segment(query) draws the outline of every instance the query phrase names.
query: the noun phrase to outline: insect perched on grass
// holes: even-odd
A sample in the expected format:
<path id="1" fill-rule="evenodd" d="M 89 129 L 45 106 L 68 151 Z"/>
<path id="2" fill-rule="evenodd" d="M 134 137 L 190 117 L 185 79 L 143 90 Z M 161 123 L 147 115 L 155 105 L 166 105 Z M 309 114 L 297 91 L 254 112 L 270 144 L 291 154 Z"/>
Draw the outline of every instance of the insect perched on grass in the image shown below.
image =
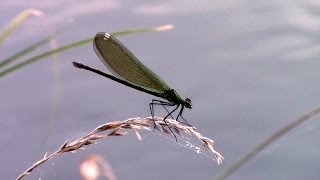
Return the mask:
<path id="1" fill-rule="evenodd" d="M 154 105 L 161 105 L 165 108 L 168 113 L 163 119 L 166 123 L 166 120 L 170 115 L 173 119 L 172 115 L 180 106 L 181 108 L 175 120 L 179 121 L 178 120 L 180 116 L 187 124 L 188 124 L 182 116 L 183 111 L 185 107 L 190 109 L 192 108 L 191 99 L 188 98 L 184 99 L 180 96 L 178 92 L 171 88 L 157 75 L 147 67 L 140 62 L 135 55 L 113 36 L 107 33 L 99 32 L 95 37 L 93 43 L 95 52 L 103 63 L 110 71 L 114 76 L 108 74 L 96 69 L 75 61 L 73 64 L 75 67 L 80 68 L 91 71 L 127 86 L 146 93 L 165 99 L 166 101 L 152 99 L 152 101 L 149 105 L 152 118 L 154 115 Z M 169 112 L 166 106 L 176 106 L 173 110 Z M 168 126 L 170 130 L 177 140 L 175 135 L 172 131 L 170 127 Z"/>

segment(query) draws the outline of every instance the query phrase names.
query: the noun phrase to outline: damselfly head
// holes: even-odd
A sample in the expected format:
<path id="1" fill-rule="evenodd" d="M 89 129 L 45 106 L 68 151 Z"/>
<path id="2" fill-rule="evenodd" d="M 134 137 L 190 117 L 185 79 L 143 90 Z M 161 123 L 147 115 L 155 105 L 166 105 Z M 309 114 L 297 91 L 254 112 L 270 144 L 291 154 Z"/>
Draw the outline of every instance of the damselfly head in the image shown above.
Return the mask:
<path id="1" fill-rule="evenodd" d="M 190 98 L 186 98 L 184 104 L 185 107 L 191 109 L 192 109 L 192 105 L 191 100 Z"/>

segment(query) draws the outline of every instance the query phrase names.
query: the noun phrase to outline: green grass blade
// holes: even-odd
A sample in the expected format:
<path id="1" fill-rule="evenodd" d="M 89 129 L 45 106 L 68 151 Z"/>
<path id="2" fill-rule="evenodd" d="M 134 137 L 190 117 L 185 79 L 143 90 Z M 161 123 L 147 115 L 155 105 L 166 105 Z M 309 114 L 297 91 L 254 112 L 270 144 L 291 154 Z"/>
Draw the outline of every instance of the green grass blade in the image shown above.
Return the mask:
<path id="1" fill-rule="evenodd" d="M 55 54 L 73 48 L 86 44 L 92 41 L 93 39 L 94 38 L 89 38 L 87 39 L 86 39 L 72 43 L 68 45 L 57 48 L 40 54 L 15 65 L 1 72 L 0 73 L 0 77 L 2 77 L 10 73 L 27 65 L 33 63 L 37 61 Z"/>
<path id="2" fill-rule="evenodd" d="M 11 56 L 0 62 L 0 69 L 4 66 L 9 64 L 13 62 L 19 58 L 29 53 L 30 53 L 39 47 L 49 42 L 57 36 L 57 33 L 50 35 L 28 47 L 17 53 Z"/>
<path id="3" fill-rule="evenodd" d="M 26 9 L 20 13 L 14 18 L 10 21 L 10 23 L 3 28 L 0 34 L 0 46 L 2 43 L 9 35 L 11 33 L 15 30 L 17 26 L 21 24 L 31 15 L 39 16 L 43 14 L 42 12 L 36 9 Z"/>
<path id="4" fill-rule="evenodd" d="M 169 24 L 169 25 L 160 26 L 156 27 L 143 28 L 131 29 L 125 31 L 121 31 L 110 33 L 111 34 L 114 36 L 118 36 L 131 34 L 147 32 L 155 32 L 166 31 L 174 28 L 173 27 L 173 26 Z"/>
<path id="5" fill-rule="evenodd" d="M 93 41 L 93 38 L 89 38 L 69 44 L 65 46 L 60 47 L 49 51 L 45 52 L 33 57 L 28 59 L 9 68 L 0 72 L 0 78 L 8 74 L 25 66 L 55 54 L 61 52 L 77 47 L 81 46 Z M 110 33 L 115 36 L 116 36 L 132 34 L 146 32 L 152 32 L 163 31 L 167 30 L 172 29 L 172 25 L 168 25 L 164 26 L 147 28 L 134 29 L 123 31 L 116 32 Z"/>
<path id="6" fill-rule="evenodd" d="M 315 116 L 320 114 L 320 107 L 316 107 L 316 108 L 305 114 L 281 128 L 274 133 L 269 137 L 265 139 L 247 152 L 239 159 L 228 167 L 221 173 L 217 176 L 216 175 L 215 180 L 224 180 L 233 173 L 237 170 L 243 165 L 244 165 L 250 160 L 267 147 L 286 134 L 295 128 L 296 128 L 307 121 Z"/>

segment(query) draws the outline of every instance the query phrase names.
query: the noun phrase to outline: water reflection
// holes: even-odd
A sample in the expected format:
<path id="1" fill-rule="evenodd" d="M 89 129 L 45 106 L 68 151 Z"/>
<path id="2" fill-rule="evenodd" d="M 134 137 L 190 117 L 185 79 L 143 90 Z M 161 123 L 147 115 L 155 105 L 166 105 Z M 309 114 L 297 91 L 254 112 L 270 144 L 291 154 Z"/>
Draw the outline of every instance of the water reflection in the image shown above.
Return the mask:
<path id="1" fill-rule="evenodd" d="M 94 152 L 111 155 L 110 161 L 115 162 L 114 169 L 120 174 L 119 179 L 207 179 L 211 178 L 247 150 L 280 127 L 318 104 L 320 87 L 318 81 L 320 76 L 318 56 L 320 48 L 318 44 L 320 23 L 319 15 L 320 5 L 316 0 L 302 1 L 200 1 L 112 1 L 32 1 L 24 2 L 14 0 L 2 2 L 0 9 L 3 15 L 0 23 L 2 27 L 17 13 L 29 7 L 36 8 L 46 13 L 55 29 L 68 27 L 66 32 L 57 40 L 62 44 L 92 36 L 97 32 L 120 30 L 135 27 L 160 25 L 172 23 L 176 28 L 170 32 L 155 34 L 142 34 L 120 38 L 144 63 L 180 91 L 193 99 L 194 108 L 184 116 L 205 133 L 206 136 L 215 138 L 217 147 L 227 160 L 220 166 L 214 166 L 205 159 L 201 160 L 188 151 L 181 152 L 181 148 L 160 139 L 141 142 L 127 138 L 120 143 L 111 141 L 102 143 Z M 67 138 L 75 137 L 105 120 L 119 120 L 137 116 L 147 116 L 149 112 L 145 105 L 149 101 L 150 97 L 97 77 L 80 72 L 72 67 L 71 61 L 80 60 L 103 70 L 103 65 L 97 58 L 90 44 L 59 55 L 61 61 L 62 93 L 60 110 L 55 124 L 54 131 L 45 150 L 51 150 Z M 2 79 L 0 87 L 1 95 L 0 112 L 2 119 L 0 126 L 3 134 L 0 138 L 2 159 L 0 172 L 7 179 L 12 179 L 43 153 L 38 151 L 40 137 L 44 134 L 50 108 L 52 86 L 52 75 L 48 60 L 36 64 Z M 319 135 L 317 128 L 305 132 L 303 125 L 284 138 L 280 145 L 265 154 L 261 154 L 231 178 L 240 179 L 317 179 L 319 176 L 316 150 L 320 148 L 316 139 Z M 45 32 L 36 19 L 30 19 L 26 24 L 16 30 L 16 34 L 0 50 L 0 57 L 7 57 L 16 50 L 24 47 L 36 38 L 44 37 Z M 74 179 L 78 170 L 72 168 L 80 154 L 63 160 L 63 167 L 53 167 L 59 177 Z M 315 122 L 309 122 L 308 126 L 320 126 Z M 302 152 L 304 157 L 296 156 Z M 115 148 L 104 148 L 110 146 Z"/>

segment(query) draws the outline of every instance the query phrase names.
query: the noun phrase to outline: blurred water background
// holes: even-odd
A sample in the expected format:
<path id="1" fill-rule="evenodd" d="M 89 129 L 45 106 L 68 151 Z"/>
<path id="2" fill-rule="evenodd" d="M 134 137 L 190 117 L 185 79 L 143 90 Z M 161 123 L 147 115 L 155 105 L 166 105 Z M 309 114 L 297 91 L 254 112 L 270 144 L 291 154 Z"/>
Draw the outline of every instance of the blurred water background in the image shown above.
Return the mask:
<path id="1" fill-rule="evenodd" d="M 0 57 L 3 59 L 46 36 L 53 30 L 64 29 L 64 33 L 56 38 L 59 46 L 78 40 L 94 36 L 97 32 L 111 32 L 133 28 L 173 24 L 175 28 L 170 31 L 158 33 L 145 33 L 118 37 L 140 60 L 163 78 L 167 83 L 193 101 L 193 109 L 185 111 L 184 116 L 206 136 L 215 139 L 215 146 L 224 156 L 226 160 L 219 166 L 213 161 L 160 136 L 148 134 L 141 142 L 133 135 L 116 138 L 110 138 L 75 154 L 67 154 L 57 158 L 38 168 L 26 179 L 79 179 L 79 163 L 87 154 L 98 153 L 108 160 L 119 179 L 137 179 L 141 180 L 158 179 L 212 179 L 248 150 L 281 127 L 318 105 L 320 101 L 320 60 L 320 2 L 315 0 L 299 1 L 241 1 L 237 0 L 225 1 L 150 1 L 108 0 L 80 1 L 70 0 L 40 1 L 36 0 L 26 1 L 11 0 L 2 2 L 0 7 L 1 15 L 0 27 L 4 26 L 17 14 L 27 8 L 37 8 L 46 14 L 41 18 L 31 18 L 16 29 L 3 44 L 0 49 Z M 91 43 L 59 54 L 55 63 L 53 56 L 1 78 L 0 85 L 0 134 L 0 172 L 2 179 L 13 179 L 30 165 L 43 156 L 44 152 L 56 150 L 66 139 L 74 139 L 98 125 L 108 121 L 121 120 L 136 116 L 145 117 L 150 115 L 148 104 L 153 97 L 129 88 L 91 73 L 74 68 L 70 62 L 77 60 L 98 68 L 107 71 L 94 52 Z M 276 179 L 319 179 L 320 122 L 318 117 L 292 131 L 257 156 L 229 178 L 238 180 L 257 179 L 263 180 Z M 33 55 L 50 49 L 49 45 L 37 50 Z M 58 102 L 56 111 L 52 117 L 52 102 Z M 59 80 L 58 88 L 54 82 L 57 75 Z"/>

